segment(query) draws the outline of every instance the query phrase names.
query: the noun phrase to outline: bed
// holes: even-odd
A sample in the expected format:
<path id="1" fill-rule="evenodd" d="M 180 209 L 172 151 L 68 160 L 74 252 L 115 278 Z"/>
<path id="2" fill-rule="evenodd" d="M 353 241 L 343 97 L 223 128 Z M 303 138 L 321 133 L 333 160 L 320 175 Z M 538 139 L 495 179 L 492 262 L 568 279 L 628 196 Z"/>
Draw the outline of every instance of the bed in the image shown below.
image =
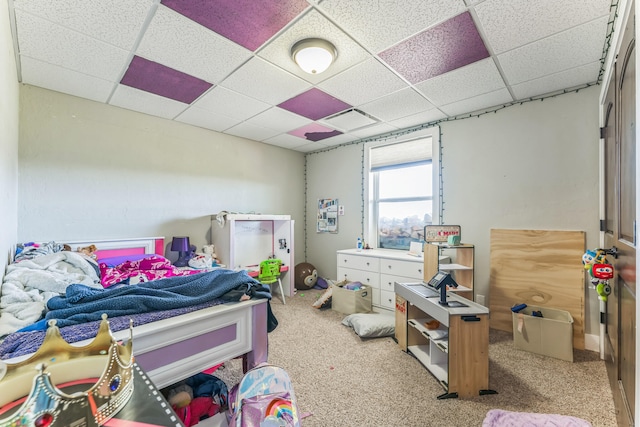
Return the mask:
<path id="1" fill-rule="evenodd" d="M 114 336 L 125 341 L 129 336 L 129 319 L 134 319 L 133 333 L 134 353 L 137 362 L 148 374 L 157 387 L 164 387 L 228 360 L 242 357 L 245 370 L 267 360 L 267 333 L 269 321 L 275 322 L 269 306 L 270 295 L 262 295 L 245 301 L 229 302 L 217 299 L 178 309 L 156 311 L 142 314 L 109 317 Z M 97 249 L 96 254 L 99 264 L 102 259 L 117 257 L 138 259 L 164 253 L 164 239 L 159 237 L 110 240 L 74 241 L 65 242 L 74 251 L 94 244 Z M 0 345 L 0 359 L 9 363 L 26 358 L 31 353 L 21 354 L 35 349 L 44 335 L 43 330 L 31 330 L 27 329 L 4 336 Z M 89 321 L 81 324 L 61 325 L 61 333 L 65 339 L 78 345 L 83 345 L 89 342 L 99 322 Z M 236 273 L 228 270 L 204 272 L 182 280 L 202 280 L 206 277 Z M 150 282 L 118 288 L 123 292 L 146 285 L 150 287 L 158 282 Z M 67 297 L 71 292 L 71 286 L 86 289 L 74 284 L 67 288 Z"/>

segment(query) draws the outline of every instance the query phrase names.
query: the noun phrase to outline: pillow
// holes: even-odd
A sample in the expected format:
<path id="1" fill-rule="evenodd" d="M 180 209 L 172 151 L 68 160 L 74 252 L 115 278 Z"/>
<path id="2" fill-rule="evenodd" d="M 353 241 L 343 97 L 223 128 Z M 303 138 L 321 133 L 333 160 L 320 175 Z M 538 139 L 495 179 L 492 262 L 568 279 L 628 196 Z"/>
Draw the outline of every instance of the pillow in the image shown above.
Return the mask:
<path id="1" fill-rule="evenodd" d="M 152 254 L 146 253 L 148 254 L 134 254 L 117 256 L 101 258 L 98 259 L 98 263 L 103 263 L 107 265 L 107 267 L 115 267 L 125 262 L 130 261 L 138 261 L 150 257 L 155 256 L 159 257 L 161 255 Z"/>
<path id="2" fill-rule="evenodd" d="M 343 319 L 342 324 L 353 328 L 355 333 L 362 338 L 371 338 L 393 336 L 395 332 L 395 316 L 377 313 L 355 313 L 349 315 Z"/>

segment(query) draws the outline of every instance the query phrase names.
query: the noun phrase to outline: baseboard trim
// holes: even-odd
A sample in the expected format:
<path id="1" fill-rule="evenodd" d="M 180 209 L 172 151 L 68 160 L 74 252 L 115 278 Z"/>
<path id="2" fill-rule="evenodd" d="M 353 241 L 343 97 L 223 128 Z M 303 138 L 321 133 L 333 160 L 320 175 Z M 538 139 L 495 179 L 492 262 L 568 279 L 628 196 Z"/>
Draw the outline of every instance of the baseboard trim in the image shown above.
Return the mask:
<path id="1" fill-rule="evenodd" d="M 596 352 L 600 352 L 600 339 L 599 335 L 587 334 L 585 334 L 585 350 L 595 351 Z"/>

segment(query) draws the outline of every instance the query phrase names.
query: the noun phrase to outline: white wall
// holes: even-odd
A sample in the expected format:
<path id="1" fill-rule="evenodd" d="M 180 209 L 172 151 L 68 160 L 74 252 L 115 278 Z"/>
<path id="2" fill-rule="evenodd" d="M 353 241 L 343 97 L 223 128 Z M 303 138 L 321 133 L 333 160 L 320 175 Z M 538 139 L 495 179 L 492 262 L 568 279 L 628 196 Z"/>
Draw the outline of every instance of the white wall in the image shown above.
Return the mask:
<path id="1" fill-rule="evenodd" d="M 165 236 L 168 244 L 172 236 L 187 235 L 198 248 L 209 241 L 210 216 L 221 211 L 290 214 L 296 222 L 296 241 L 303 242 L 304 183 L 303 179 L 304 157 L 301 153 L 207 130 L 31 86 L 23 85 L 20 92 L 21 114 L 19 157 L 20 168 L 18 241 L 76 240 L 106 238 Z M 303 248 L 299 248 L 299 257 L 303 258 Z"/>
<path id="2" fill-rule="evenodd" d="M 486 296 L 489 303 L 490 228 L 558 229 L 587 231 L 587 247 L 598 247 L 598 143 L 598 87 L 591 87 L 578 92 L 515 106 L 479 117 L 440 123 L 441 131 L 444 201 L 443 224 L 461 224 L 463 242 L 476 244 L 475 280 L 476 292 Z M 336 250 L 354 247 L 355 238 L 360 234 L 362 197 L 361 186 L 362 144 L 355 144 L 324 152 L 307 154 L 307 221 L 314 219 L 317 197 L 338 198 L 345 207 L 345 216 L 339 218 L 339 233 L 335 235 L 307 233 L 307 261 L 315 265 L 322 277 L 336 278 Z M 586 293 L 586 334 L 598 334 L 598 307 L 595 292 L 589 289 Z"/>
<path id="3" fill-rule="evenodd" d="M 6 0 L 0 0 L 0 95 L 0 147 L 0 221 L 1 225 L 0 240 L 0 278 L 4 276 L 4 272 L 17 238 L 18 171 L 19 86 L 17 79 L 17 71 L 10 26 L 9 12 Z"/>

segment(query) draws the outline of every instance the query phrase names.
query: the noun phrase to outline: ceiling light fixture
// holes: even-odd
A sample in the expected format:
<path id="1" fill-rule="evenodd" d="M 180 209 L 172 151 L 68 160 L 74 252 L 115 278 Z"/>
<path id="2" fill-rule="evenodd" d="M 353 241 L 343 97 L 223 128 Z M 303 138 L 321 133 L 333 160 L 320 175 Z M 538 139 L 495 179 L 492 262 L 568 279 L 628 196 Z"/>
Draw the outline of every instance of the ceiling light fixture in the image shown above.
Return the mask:
<path id="1" fill-rule="evenodd" d="M 337 54 L 335 46 L 331 43 L 325 40 L 317 38 L 309 38 L 298 41 L 291 47 L 291 55 L 295 63 L 304 71 L 310 74 L 320 74 L 328 68 L 336 58 Z"/>

